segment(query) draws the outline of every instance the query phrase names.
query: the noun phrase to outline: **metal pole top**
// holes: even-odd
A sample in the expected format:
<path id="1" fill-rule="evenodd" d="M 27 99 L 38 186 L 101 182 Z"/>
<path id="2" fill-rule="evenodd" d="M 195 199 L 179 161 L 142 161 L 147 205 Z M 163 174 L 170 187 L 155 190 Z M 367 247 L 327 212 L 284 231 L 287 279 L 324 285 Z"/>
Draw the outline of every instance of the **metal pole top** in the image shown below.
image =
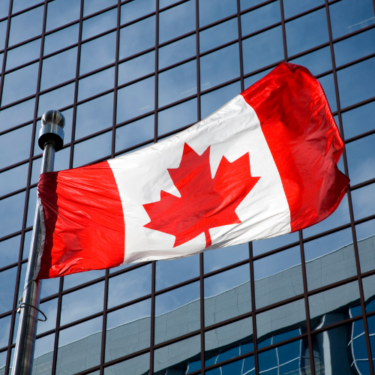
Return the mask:
<path id="1" fill-rule="evenodd" d="M 43 114 L 41 121 L 42 125 L 39 135 L 38 142 L 39 147 L 44 150 L 46 144 L 50 144 L 54 146 L 55 150 L 58 151 L 63 147 L 64 133 L 63 129 L 65 125 L 65 119 L 62 113 L 56 110 L 50 110 Z"/>

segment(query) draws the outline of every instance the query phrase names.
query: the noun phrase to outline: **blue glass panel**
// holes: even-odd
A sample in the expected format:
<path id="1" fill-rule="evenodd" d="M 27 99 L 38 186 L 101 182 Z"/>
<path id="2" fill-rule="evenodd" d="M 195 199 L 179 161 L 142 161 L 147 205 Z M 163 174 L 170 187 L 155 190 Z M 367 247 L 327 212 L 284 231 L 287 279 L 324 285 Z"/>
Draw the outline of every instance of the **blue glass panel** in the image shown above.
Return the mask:
<path id="1" fill-rule="evenodd" d="M 204 263 L 203 261 L 204 269 L 204 273 L 208 273 L 235 263 L 245 260 L 249 259 L 249 251 L 248 244 L 243 244 L 230 247 L 222 248 L 204 252 Z"/>
<path id="2" fill-rule="evenodd" d="M 41 39 L 37 39 L 37 40 L 27 43 L 19 47 L 9 50 L 7 53 L 6 70 L 9 70 L 33 60 L 39 59 L 40 53 Z"/>
<path id="3" fill-rule="evenodd" d="M 172 65 L 181 61 L 189 58 L 196 55 L 196 35 L 191 36 L 187 37 L 167 45 L 159 49 L 159 69 L 162 69 L 170 65 Z"/>
<path id="4" fill-rule="evenodd" d="M 375 139 L 375 135 L 371 135 L 364 138 L 351 142 L 346 145 L 347 157 L 348 162 L 349 176 L 351 180 L 351 186 L 365 181 L 371 179 L 375 177 L 375 156 L 373 146 Z"/>
<path id="5" fill-rule="evenodd" d="M 201 369 L 200 356 L 201 347 L 200 344 L 200 335 L 198 335 L 193 337 L 177 342 L 156 350 L 154 356 L 154 375 L 176 374 L 180 373 L 185 374 Z"/>
<path id="6" fill-rule="evenodd" d="M 81 49 L 80 71 L 80 75 L 87 73 L 93 70 L 95 70 L 112 63 L 115 61 L 116 47 L 116 33 L 114 32 L 98 38 L 86 43 L 82 44 Z"/>
<path id="7" fill-rule="evenodd" d="M 328 31 L 326 9 L 321 9 L 286 23 L 287 49 L 289 57 L 329 41 Z"/>
<path id="8" fill-rule="evenodd" d="M 371 54 L 375 52 L 375 29 L 371 29 L 367 31 L 351 37 L 347 39 L 341 41 L 334 44 L 334 48 L 336 64 L 338 66 L 343 65 L 367 55 Z"/>
<path id="9" fill-rule="evenodd" d="M 271 68 L 259 73 L 253 75 L 244 79 L 244 85 L 245 89 L 246 89 L 251 86 L 262 78 L 266 76 L 267 74 L 273 70 L 273 68 Z"/>
<path id="10" fill-rule="evenodd" d="M 49 92 L 40 96 L 39 97 L 38 112 L 38 116 L 42 116 L 44 113 L 52 108 L 61 109 L 71 104 L 73 104 L 74 100 L 74 90 L 76 84 L 72 83 L 67 85 Z"/>
<path id="11" fill-rule="evenodd" d="M 260 4 L 264 2 L 266 2 L 266 0 L 240 0 L 240 9 L 241 11 Z"/>
<path id="12" fill-rule="evenodd" d="M 6 346 L 8 346 L 9 335 L 10 331 L 11 315 L 10 315 L 0 319 L 0 348 L 2 348 Z"/>
<path id="13" fill-rule="evenodd" d="M 29 157 L 30 150 L 28 145 L 30 142 L 32 129 L 32 125 L 29 125 L 5 134 L 0 137 L 0 168 L 3 168 L 9 165 L 16 163 Z"/>
<path id="14" fill-rule="evenodd" d="M 234 44 L 204 56 L 200 58 L 200 65 L 201 87 L 202 91 L 218 85 L 222 83 L 233 79 L 239 76 L 240 74 L 239 48 L 238 43 Z"/>
<path id="15" fill-rule="evenodd" d="M 74 79 L 76 75 L 77 53 L 77 47 L 71 49 L 58 54 L 51 57 L 43 60 L 42 68 L 41 85 L 41 90 L 44 90 L 62 83 L 69 80 Z"/>
<path id="16" fill-rule="evenodd" d="M 323 77 L 319 78 L 319 81 L 322 86 L 326 96 L 332 112 L 336 111 L 337 109 L 337 105 L 335 89 L 334 80 L 333 74 L 330 74 Z"/>
<path id="17" fill-rule="evenodd" d="M 39 179 L 39 177 L 41 170 L 42 158 L 38 158 L 38 159 L 33 160 L 32 165 L 32 170 L 31 174 L 30 183 L 32 185 L 37 183 Z"/>
<path id="18" fill-rule="evenodd" d="M 209 50 L 233 40 L 238 39 L 238 24 L 237 19 L 232 19 L 218 25 L 205 30 L 199 33 L 200 49 L 201 53 Z"/>
<path id="19" fill-rule="evenodd" d="M 28 206 L 27 213 L 26 227 L 30 227 L 33 226 L 34 222 L 35 213 L 37 201 L 37 187 L 30 189 L 29 194 Z"/>
<path id="20" fill-rule="evenodd" d="M 44 45 L 44 55 L 46 55 L 54 52 L 69 46 L 77 43 L 78 41 L 79 28 L 79 24 L 75 24 L 71 26 L 51 34 L 45 36 Z"/>
<path id="21" fill-rule="evenodd" d="M 248 312 L 251 310 L 250 274 L 249 265 L 246 264 L 204 279 L 204 304 L 205 326 L 217 323 Z"/>
<path id="22" fill-rule="evenodd" d="M 313 75 L 317 75 L 327 71 L 332 70 L 332 64 L 330 48 L 328 46 L 300 57 L 292 60 L 289 62 L 299 65 L 303 66 L 310 70 Z"/>
<path id="23" fill-rule="evenodd" d="M 83 272 L 70 275 L 64 277 L 63 282 L 63 290 L 67 290 L 69 289 L 77 286 L 105 276 L 105 270 L 92 270 L 94 271 Z"/>
<path id="24" fill-rule="evenodd" d="M 373 73 L 375 70 L 375 57 L 372 58 L 344 69 L 337 72 L 340 100 L 342 108 L 346 107 L 361 101 L 375 96 L 375 74 Z"/>
<path id="25" fill-rule="evenodd" d="M 158 135 L 162 135 L 166 133 L 170 132 L 182 127 L 197 122 L 197 99 L 192 99 L 188 101 L 167 109 L 158 113 Z"/>
<path id="26" fill-rule="evenodd" d="M 11 128 L 15 126 L 26 122 L 33 119 L 34 114 L 35 98 L 28 100 L 19 104 L 0 111 L 0 127 L 1 131 Z"/>
<path id="27" fill-rule="evenodd" d="M 284 60 L 284 53 L 281 27 L 280 26 L 254 36 L 243 41 L 243 54 L 244 72 L 245 74 L 250 72 L 275 63 Z"/>
<path id="28" fill-rule="evenodd" d="M 6 20 L 0 23 L 0 50 L 2 50 L 4 48 L 6 35 L 7 24 L 7 20 Z"/>
<path id="29" fill-rule="evenodd" d="M 136 79 L 154 72 L 155 70 L 155 51 L 150 52 L 133 59 L 127 61 L 123 63 L 118 65 L 118 85 L 121 85 Z"/>
<path id="30" fill-rule="evenodd" d="M 375 275 L 373 275 L 362 279 L 364 295 L 366 307 L 366 312 L 374 311 L 375 309 Z"/>
<path id="31" fill-rule="evenodd" d="M 86 370 L 87 369 L 100 364 L 100 359 L 102 332 L 102 316 L 63 330 L 59 332 L 57 360 L 56 369 L 56 373 L 60 375 L 65 374 L 70 374 Z"/>
<path id="32" fill-rule="evenodd" d="M 371 25 L 375 23 L 374 10 L 372 0 L 344 0 L 329 6 L 333 38 L 337 38 L 346 34 L 359 30 L 364 27 Z"/>
<path id="33" fill-rule="evenodd" d="M 74 21 L 78 19 L 80 15 L 80 3 L 75 0 L 55 0 L 48 3 L 47 8 L 46 31 L 50 31 L 51 30 L 69 23 Z"/>
<path id="34" fill-rule="evenodd" d="M 4 80 L 3 91 L 1 104 L 3 106 L 12 102 L 17 101 L 28 96 L 35 94 L 37 85 L 38 69 L 39 63 L 36 63 L 7 74 L 5 75 Z"/>
<path id="35" fill-rule="evenodd" d="M 24 240 L 22 252 L 22 259 L 27 259 L 29 255 L 30 247 L 31 249 L 31 243 L 33 232 L 33 230 L 29 230 L 31 231 L 26 232 L 24 236 Z"/>
<path id="36" fill-rule="evenodd" d="M 173 102 L 190 96 L 196 94 L 197 88 L 196 61 L 194 60 L 159 74 L 159 101 L 158 106 L 161 107 Z"/>
<path id="37" fill-rule="evenodd" d="M 168 287 L 185 281 L 199 276 L 199 254 L 183 258 L 171 260 L 159 261 L 156 264 L 156 290 L 160 290 Z"/>
<path id="38" fill-rule="evenodd" d="M 5 0 L 1 2 L 0 3 L 0 18 L 4 18 L 4 17 L 8 16 L 9 8 L 9 0 Z M 3 354 L 2 352 L 1 354 Z"/>
<path id="39" fill-rule="evenodd" d="M 180 0 L 159 0 L 159 9 L 161 9 L 165 7 L 173 4 L 179 1 Z"/>
<path id="40" fill-rule="evenodd" d="M 37 335 L 50 330 L 55 329 L 56 325 L 57 308 L 58 304 L 58 299 L 56 298 L 54 299 L 40 304 L 40 310 L 48 317 L 47 321 L 42 323 L 38 323 L 37 330 Z"/>
<path id="41" fill-rule="evenodd" d="M 256 307 L 259 308 L 287 299 L 303 293 L 302 276 L 300 250 L 299 246 L 286 250 L 282 251 L 261 259 L 254 262 L 254 267 L 255 289 Z"/>
<path id="42" fill-rule="evenodd" d="M 155 12 L 156 8 L 156 0 L 133 0 L 135 1 L 130 1 L 125 4 L 121 6 L 121 24 L 124 24 L 141 17 L 150 13 Z"/>
<path id="43" fill-rule="evenodd" d="M 200 294 L 199 281 L 156 296 L 155 301 L 155 344 L 161 343 L 196 330 L 200 328 Z"/>
<path id="44" fill-rule="evenodd" d="M 263 240 L 255 241 L 252 243 L 253 249 L 253 255 L 255 256 L 260 255 L 264 253 L 290 244 L 299 241 L 299 237 L 298 233 L 291 233 L 285 235 L 279 236 L 272 238 Z"/>
<path id="45" fill-rule="evenodd" d="M 109 30 L 117 27 L 117 8 L 105 12 L 101 14 L 83 21 L 82 32 L 82 40 L 89 38 Z"/>
<path id="46" fill-rule="evenodd" d="M 82 104 L 77 107 L 76 125 L 75 134 L 75 139 L 78 139 L 107 128 L 111 127 L 113 124 L 113 93 L 110 93 Z"/>
<path id="47" fill-rule="evenodd" d="M 8 239 L 0 242 L 0 268 L 4 267 L 10 264 L 17 262 L 18 260 L 20 245 L 20 235 Z"/>
<path id="48" fill-rule="evenodd" d="M 149 264 L 124 273 L 109 279 L 108 296 L 108 308 L 125 303 L 151 293 L 151 264 Z"/>
<path id="49" fill-rule="evenodd" d="M 5 171 L 0 174 L 0 196 L 2 196 L 12 192 L 13 191 L 26 187 L 28 168 L 28 162 L 18 167 Z"/>
<path id="50" fill-rule="evenodd" d="M 281 22 L 281 18 L 280 7 L 279 1 L 276 1 L 264 6 L 256 9 L 241 16 L 241 28 L 243 36 L 253 33 L 259 30 L 269 26 L 273 24 Z"/>
<path id="51" fill-rule="evenodd" d="M 41 34 L 42 33 L 43 17 L 43 12 L 44 6 L 42 6 L 31 10 L 14 17 L 12 17 L 10 26 L 9 45 L 10 46 L 20 43 L 25 40 L 30 39 Z M 29 21 L 32 20 L 32 22 Z"/>
<path id="52" fill-rule="evenodd" d="M 241 92 L 241 87 L 240 82 L 236 82 L 229 85 L 211 92 L 207 94 L 201 96 L 201 117 L 202 119 L 208 116 L 214 112 L 225 104 L 232 99 Z"/>
<path id="53" fill-rule="evenodd" d="M 120 375 L 124 374 L 139 375 L 149 374 L 150 364 L 150 355 L 151 354 L 147 353 L 136 357 L 105 368 L 104 369 L 104 375 Z"/>
<path id="54" fill-rule="evenodd" d="M 112 89 L 114 85 L 115 68 L 113 67 L 79 80 L 78 93 L 78 101 L 83 100 L 100 93 Z"/>
<path id="55" fill-rule="evenodd" d="M 118 128 L 117 127 L 116 131 L 115 152 L 129 148 L 140 143 L 145 142 L 149 140 L 154 138 L 154 116 L 152 115 Z"/>
<path id="56" fill-rule="evenodd" d="M 195 14 L 195 1 L 190 0 L 175 7 L 169 9 L 163 12 L 159 13 L 159 43 L 163 43 L 173 38 L 176 38 L 189 32 L 195 30 L 196 25 L 195 23 L 196 19 Z"/>
<path id="57" fill-rule="evenodd" d="M 112 132 L 108 132 L 77 144 L 74 147 L 73 168 L 78 167 L 95 161 L 102 158 L 107 157 L 109 158 L 111 153 L 112 136 Z"/>
<path id="58" fill-rule="evenodd" d="M 57 294 L 59 290 L 60 278 L 55 278 L 53 279 L 49 279 L 43 280 L 41 295 L 41 299 L 54 294 Z"/>
<path id="59" fill-rule="evenodd" d="M 151 299 L 143 301 L 115 311 L 107 315 L 106 337 L 105 356 L 105 361 L 107 362 L 146 348 L 150 346 L 151 307 Z M 129 374 L 133 372 L 125 372 Z"/>
<path id="60" fill-rule="evenodd" d="M 0 290 L 0 314 L 4 313 L 13 309 L 13 303 L 15 288 L 16 279 L 17 271 L 17 267 L 12 268 L 0 273 L 0 284 L 3 286 Z"/>
<path id="61" fill-rule="evenodd" d="M 105 8 L 107 8 L 114 5 L 118 3 L 118 1 L 116 0 L 84 0 L 83 13 L 84 17 L 97 12 Z"/>
<path id="62" fill-rule="evenodd" d="M 119 60 L 133 55 L 147 49 L 151 48 L 155 46 L 155 15 L 146 19 L 130 25 L 120 30 L 120 45 Z"/>
<path id="63" fill-rule="evenodd" d="M 33 363 L 32 372 L 33 374 L 37 374 L 43 372 L 49 373 L 52 371 L 53 355 L 53 350 L 55 338 L 55 333 L 47 336 L 37 339 L 35 343 L 35 347 Z M 41 322 L 38 326 L 42 324 Z"/>
<path id="64" fill-rule="evenodd" d="M 357 220 L 364 217 L 372 215 L 375 213 L 375 201 L 368 198 L 371 197 L 375 194 L 375 184 L 371 184 L 362 188 L 354 190 L 352 193 L 353 205 L 355 219 Z"/>
<path id="65" fill-rule="evenodd" d="M 286 18 L 288 18 L 304 12 L 308 10 L 324 4 L 324 0 L 285 0 L 283 1 L 284 9 L 284 14 Z"/>
<path id="66" fill-rule="evenodd" d="M 370 220 L 356 226 L 357 241 L 360 261 L 361 268 L 362 274 L 363 272 L 372 271 L 375 267 L 375 255 L 373 249 L 373 245 L 375 230 L 375 220 Z"/>
<path id="67" fill-rule="evenodd" d="M 103 309 L 104 289 L 104 281 L 103 281 L 81 289 L 74 292 L 63 295 L 62 302 L 60 324 L 64 325 L 83 318 L 101 311 Z"/>
<path id="68" fill-rule="evenodd" d="M 236 13 L 237 13 L 237 0 L 199 0 L 199 26 L 201 27 L 207 25 Z"/>
<path id="69" fill-rule="evenodd" d="M 118 90 L 118 94 L 117 101 L 122 104 L 117 106 L 117 110 L 116 123 L 121 123 L 130 119 L 151 111 L 154 110 L 155 102 L 154 95 L 155 97 L 155 91 L 154 87 L 155 83 L 155 77 L 151 77 L 123 88 Z"/>
<path id="70" fill-rule="evenodd" d="M 12 12 L 13 14 L 25 9 L 43 2 L 42 0 L 13 0 L 12 7 Z M 5 3 L 7 2 L 6 0 Z"/>

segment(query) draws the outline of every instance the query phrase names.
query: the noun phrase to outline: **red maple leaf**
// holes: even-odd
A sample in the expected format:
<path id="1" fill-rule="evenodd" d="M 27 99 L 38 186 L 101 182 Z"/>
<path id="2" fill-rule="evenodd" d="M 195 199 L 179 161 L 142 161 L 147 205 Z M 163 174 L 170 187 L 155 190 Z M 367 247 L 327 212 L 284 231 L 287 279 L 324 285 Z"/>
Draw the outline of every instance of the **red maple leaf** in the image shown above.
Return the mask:
<path id="1" fill-rule="evenodd" d="M 206 248 L 212 244 L 209 229 L 226 225 L 241 223 L 241 221 L 235 212 L 236 209 L 261 177 L 251 177 L 250 166 L 249 152 L 231 163 L 223 156 L 215 176 L 212 180 L 209 158 L 210 147 L 200 156 L 187 144 L 185 143 L 180 166 L 174 169 L 168 169 L 170 176 L 181 195 L 181 199 L 162 190 L 160 201 L 143 205 L 151 220 L 145 227 L 151 229 L 170 234 L 176 237 L 174 247 L 178 246 L 204 233 L 206 237 Z"/>

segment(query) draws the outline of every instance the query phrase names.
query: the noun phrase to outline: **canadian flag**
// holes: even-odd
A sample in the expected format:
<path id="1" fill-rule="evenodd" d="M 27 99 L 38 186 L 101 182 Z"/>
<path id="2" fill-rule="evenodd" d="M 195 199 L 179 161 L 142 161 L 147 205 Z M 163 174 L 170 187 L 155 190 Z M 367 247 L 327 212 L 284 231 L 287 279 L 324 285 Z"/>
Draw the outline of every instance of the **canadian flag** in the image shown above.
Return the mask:
<path id="1" fill-rule="evenodd" d="M 211 115 L 188 129 L 151 146 L 115 159 L 75 169 L 41 174 L 38 191 L 43 213 L 43 240 L 39 278 L 50 278 L 89 270 L 110 268 L 127 263 L 183 257 L 203 251 L 286 234 L 312 225 L 326 218 L 337 208 L 349 185 L 349 179 L 336 168 L 344 146 L 320 83 L 305 68 L 283 62 L 265 77 Z"/>

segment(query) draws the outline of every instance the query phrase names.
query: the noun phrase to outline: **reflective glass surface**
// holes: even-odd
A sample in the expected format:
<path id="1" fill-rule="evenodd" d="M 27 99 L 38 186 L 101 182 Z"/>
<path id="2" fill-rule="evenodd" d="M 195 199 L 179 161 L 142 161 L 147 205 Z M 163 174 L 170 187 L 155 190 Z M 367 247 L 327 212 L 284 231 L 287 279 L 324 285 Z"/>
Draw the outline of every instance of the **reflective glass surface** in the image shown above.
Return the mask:
<path id="1" fill-rule="evenodd" d="M 74 91 L 75 87 L 74 82 L 70 84 L 66 85 L 57 89 L 50 91 L 44 94 L 39 97 L 38 112 L 38 116 L 40 116 L 51 108 L 56 108 L 61 109 L 73 103 L 74 101 Z"/>
<path id="2" fill-rule="evenodd" d="M 353 204 L 354 216 L 357 220 L 367 216 L 373 215 L 375 212 L 375 203 L 371 202 L 373 201 L 366 198 L 375 192 L 375 184 L 371 184 L 356 190 L 352 194 Z"/>
<path id="3" fill-rule="evenodd" d="M 324 4 L 324 0 L 283 0 L 284 10 L 285 17 L 287 18 L 291 17 L 308 10 Z"/>
<path id="4" fill-rule="evenodd" d="M 292 243 L 300 241 L 299 240 L 299 238 L 298 233 L 292 233 L 290 234 L 289 234 L 272 238 L 253 242 L 253 255 L 256 256 L 272 250 L 276 249 L 280 247 L 286 246 Z"/>
<path id="5" fill-rule="evenodd" d="M 0 282 L 2 286 L 0 293 L 1 298 L 0 299 L 0 314 L 13 310 L 13 301 L 15 289 L 17 271 L 17 267 L 14 267 L 7 270 L 0 272 Z"/>
<path id="6" fill-rule="evenodd" d="M 118 70 L 118 85 L 122 85 L 126 83 L 134 80 L 138 78 L 149 74 L 154 72 L 155 68 L 155 52 L 153 51 L 148 53 L 147 53 L 138 57 L 127 61 L 119 65 Z"/>
<path id="7" fill-rule="evenodd" d="M 155 0 L 135 0 L 124 3 L 121 7 L 121 24 L 124 24 L 139 18 L 150 13 L 154 12 L 156 8 L 156 4 Z"/>
<path id="8" fill-rule="evenodd" d="M 212 23 L 236 13 L 237 13 L 237 5 L 236 0 L 199 0 L 199 27 L 205 26 Z"/>
<path id="9" fill-rule="evenodd" d="M 142 375 L 148 372 L 150 367 L 149 362 L 150 364 L 150 357 L 149 353 L 147 353 L 120 363 L 104 368 L 104 375 L 119 375 L 123 374 L 138 375 Z"/>
<path id="10" fill-rule="evenodd" d="M 55 328 L 56 324 L 56 320 L 58 303 L 58 299 L 56 298 L 49 301 L 40 304 L 40 310 L 47 316 L 47 320 L 46 322 L 38 323 L 37 330 L 37 335 L 46 332 Z M 50 347 L 50 351 L 52 352 L 52 347 Z"/>
<path id="11" fill-rule="evenodd" d="M 205 52 L 209 50 L 225 43 L 229 42 L 238 38 L 238 25 L 236 19 L 232 19 L 218 25 L 202 31 L 199 34 L 200 52 Z"/>
<path id="12" fill-rule="evenodd" d="M 374 311 L 375 309 L 375 280 L 375 275 L 373 275 L 362 279 L 364 295 L 365 298 L 366 312 Z"/>
<path id="13" fill-rule="evenodd" d="M 0 196 L 2 196 L 17 190 L 25 187 L 26 185 L 28 167 L 28 163 L 26 163 L 14 168 L 8 170 L 4 172 L 0 173 Z"/>
<path id="14" fill-rule="evenodd" d="M 313 75 L 317 75 L 323 73 L 332 69 L 331 54 L 330 47 L 325 47 L 297 58 L 290 61 L 292 63 L 303 66 L 310 70 Z"/>
<path id="15" fill-rule="evenodd" d="M 16 236 L 15 237 L 11 237 L 11 238 L 0 242 L 0 268 L 2 268 L 10 264 L 17 262 L 18 260 L 20 244 L 20 236 Z"/>
<path id="16" fill-rule="evenodd" d="M 108 30 L 115 28 L 117 25 L 117 8 L 110 10 L 99 15 L 88 19 L 83 22 L 82 31 L 82 40 L 89 38 L 102 33 Z"/>
<path id="17" fill-rule="evenodd" d="M 35 347 L 33 366 L 32 373 L 40 373 L 43 371 L 52 371 L 53 353 L 53 349 L 55 338 L 55 334 L 50 334 L 52 335 L 45 336 L 36 340 Z"/>
<path id="18" fill-rule="evenodd" d="M 162 69 L 166 67 L 174 64 L 189 58 L 195 55 L 196 51 L 196 36 L 192 35 L 169 44 L 160 48 L 159 51 L 159 69 Z"/>
<path id="19" fill-rule="evenodd" d="M 5 130 L 24 123 L 28 121 L 32 120 L 34 111 L 35 99 L 31 99 L 21 103 L 2 110 L 0 110 L 0 127 L 1 131 Z"/>
<path id="20" fill-rule="evenodd" d="M 83 100 L 95 95 L 113 88 L 114 84 L 114 79 L 115 73 L 114 68 L 110 68 L 105 70 L 88 77 L 84 78 L 79 81 L 78 92 L 78 101 Z"/>
<path id="21" fill-rule="evenodd" d="M 80 2 L 73 0 L 55 0 L 52 2 L 48 2 L 47 11 L 46 28 L 46 32 L 69 23 L 74 21 L 78 19 L 80 15 Z"/>
<path id="22" fill-rule="evenodd" d="M 350 138 L 374 129 L 375 127 L 371 119 L 375 114 L 375 102 L 369 103 L 342 114 L 342 119 L 344 131 L 345 138 Z"/>
<path id="23" fill-rule="evenodd" d="M 45 35 L 44 46 L 44 56 L 74 44 L 78 42 L 79 24 L 75 24 L 51 34 Z"/>
<path id="24" fill-rule="evenodd" d="M 31 42 L 22 45 L 22 46 L 12 49 L 7 53 L 6 70 L 9 70 L 27 63 L 34 60 L 39 59 L 41 43 L 41 39 L 38 39 Z"/>
<path id="25" fill-rule="evenodd" d="M 8 215 L 2 215 L 0 218 L 0 237 L 2 237 L 21 230 L 22 225 L 23 215 L 25 200 L 25 192 L 21 192 L 23 193 L 16 194 L 2 200 L 0 200 L 0 211 L 4 213 L 5 211 Z"/>
<path id="26" fill-rule="evenodd" d="M 375 268 L 375 258 L 374 247 L 375 223 L 374 219 L 355 226 L 356 230 L 357 243 L 360 261 L 361 271 L 362 273 L 370 271 Z"/>
<path id="27" fill-rule="evenodd" d="M 97 12 L 101 10 L 117 4 L 117 0 L 84 0 L 83 13 L 84 17 Z"/>

